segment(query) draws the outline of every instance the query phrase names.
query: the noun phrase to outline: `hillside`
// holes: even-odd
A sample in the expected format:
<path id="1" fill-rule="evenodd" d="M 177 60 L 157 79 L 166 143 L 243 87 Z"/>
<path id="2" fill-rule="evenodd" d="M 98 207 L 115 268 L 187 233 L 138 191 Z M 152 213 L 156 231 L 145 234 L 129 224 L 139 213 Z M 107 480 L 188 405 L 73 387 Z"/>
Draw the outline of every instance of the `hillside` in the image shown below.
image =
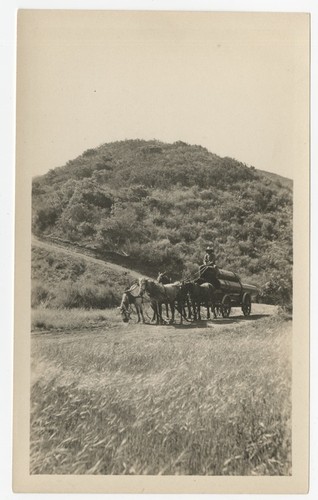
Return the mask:
<path id="1" fill-rule="evenodd" d="M 258 172 L 266 177 L 267 177 L 275 182 L 276 181 L 282 185 L 292 190 L 293 186 L 293 182 L 291 179 L 284 177 L 281 176 L 272 172 L 268 172 L 263 170 L 258 170 Z"/>
<path id="2" fill-rule="evenodd" d="M 101 257 L 113 252 L 126 256 L 134 269 L 154 269 L 154 275 L 160 270 L 166 270 L 176 279 L 195 271 L 203 256 L 206 244 L 214 243 L 219 266 L 238 272 L 244 280 L 257 284 L 263 291 L 263 300 L 274 303 L 290 304 L 292 287 L 292 190 L 288 183 L 278 176 L 269 175 L 230 158 L 220 158 L 199 145 L 191 146 L 180 141 L 173 144 L 166 144 L 156 141 L 128 140 L 103 145 L 86 151 L 79 157 L 33 180 L 32 192 L 33 212 L 33 231 L 37 236 L 49 235 L 88 247 Z"/>
<path id="3" fill-rule="evenodd" d="M 71 308 L 77 307 L 86 308 L 98 308 L 113 307 L 119 304 L 124 289 L 130 286 L 140 275 L 115 264 L 103 262 L 86 255 L 81 255 L 73 251 L 34 239 L 32 245 L 32 288 L 31 303 L 32 307 L 40 306 L 58 308 L 64 307 Z"/>

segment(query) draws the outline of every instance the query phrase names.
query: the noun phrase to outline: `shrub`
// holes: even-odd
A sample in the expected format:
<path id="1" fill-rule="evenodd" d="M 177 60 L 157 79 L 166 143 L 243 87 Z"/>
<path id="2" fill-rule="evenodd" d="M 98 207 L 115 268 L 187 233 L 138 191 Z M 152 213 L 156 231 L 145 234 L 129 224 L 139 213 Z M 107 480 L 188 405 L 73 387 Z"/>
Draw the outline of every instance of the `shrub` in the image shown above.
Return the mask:
<path id="1" fill-rule="evenodd" d="M 57 207 L 53 206 L 49 206 L 39 209 L 34 215 L 32 223 L 35 234 L 43 232 L 48 228 L 54 225 L 58 219 L 59 215 L 60 215 L 60 211 Z"/>
<path id="2" fill-rule="evenodd" d="M 260 296 L 263 303 L 272 304 L 278 305 L 288 312 L 292 313 L 292 281 L 291 277 L 282 276 L 278 274 L 271 277 L 270 281 L 269 281 L 262 287 Z"/>
<path id="3" fill-rule="evenodd" d="M 36 307 L 40 305 L 46 305 L 47 302 L 52 299 L 52 293 L 51 289 L 47 286 L 35 284 L 32 288 L 31 293 L 31 307 Z"/>

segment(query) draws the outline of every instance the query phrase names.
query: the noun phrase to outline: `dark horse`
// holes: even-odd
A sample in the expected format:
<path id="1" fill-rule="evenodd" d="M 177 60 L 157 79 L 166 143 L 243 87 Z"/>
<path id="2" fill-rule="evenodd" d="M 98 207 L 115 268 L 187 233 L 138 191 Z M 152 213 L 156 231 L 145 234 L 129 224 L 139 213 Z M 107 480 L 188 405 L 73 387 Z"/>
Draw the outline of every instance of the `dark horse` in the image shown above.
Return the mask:
<path id="1" fill-rule="evenodd" d="M 215 283 L 216 278 L 218 274 L 218 267 L 215 265 L 201 265 L 199 269 L 199 278 L 195 280 L 195 283 L 199 284 L 208 283 L 214 285 Z"/>
<path id="2" fill-rule="evenodd" d="M 186 290 L 187 290 L 192 304 L 193 312 L 193 316 L 196 321 L 196 319 L 201 320 L 201 305 L 204 305 L 207 309 L 207 319 L 210 319 L 210 307 L 215 319 L 217 317 L 216 313 L 215 302 L 215 289 L 212 284 L 206 282 L 201 284 L 194 282 L 188 282 L 185 284 Z"/>
<path id="3" fill-rule="evenodd" d="M 157 278 L 158 283 L 160 283 L 163 285 L 169 284 L 171 283 L 171 279 L 166 275 L 166 272 L 161 273 L 160 271 Z M 169 320 L 169 309 L 168 302 L 165 303 L 166 311 L 166 315 Z M 154 315 L 155 317 L 155 312 Z M 154 317 L 153 320 L 155 319 Z"/>
<path id="4" fill-rule="evenodd" d="M 164 284 L 168 284 L 172 282 L 172 280 L 167 276 L 166 272 L 159 272 L 158 274 L 157 281 L 160 283 Z"/>

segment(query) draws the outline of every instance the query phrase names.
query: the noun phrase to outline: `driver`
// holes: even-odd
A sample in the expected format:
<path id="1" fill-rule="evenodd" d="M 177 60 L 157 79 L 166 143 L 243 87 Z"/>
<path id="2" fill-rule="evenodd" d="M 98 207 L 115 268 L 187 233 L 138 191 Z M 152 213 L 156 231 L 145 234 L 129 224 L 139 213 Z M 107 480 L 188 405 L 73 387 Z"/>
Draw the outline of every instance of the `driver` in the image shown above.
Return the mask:
<path id="1" fill-rule="evenodd" d="M 215 256 L 214 249 L 212 246 L 208 246 L 206 249 L 206 253 L 203 259 L 203 264 L 206 266 L 216 266 L 215 260 L 216 260 Z"/>

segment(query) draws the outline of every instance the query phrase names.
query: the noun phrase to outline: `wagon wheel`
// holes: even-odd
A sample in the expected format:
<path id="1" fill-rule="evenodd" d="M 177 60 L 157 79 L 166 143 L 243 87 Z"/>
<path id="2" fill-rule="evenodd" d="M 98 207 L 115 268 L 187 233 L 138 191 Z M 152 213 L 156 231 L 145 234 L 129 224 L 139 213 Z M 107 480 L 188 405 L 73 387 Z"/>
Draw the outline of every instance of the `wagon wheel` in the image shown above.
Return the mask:
<path id="1" fill-rule="evenodd" d="M 249 316 L 251 312 L 251 299 L 249 294 L 244 294 L 242 302 L 242 311 L 244 315 L 245 316 Z"/>
<path id="2" fill-rule="evenodd" d="M 229 296 L 224 296 L 222 300 L 221 312 L 223 317 L 224 318 L 225 318 L 229 317 L 231 310 L 231 300 Z"/>

